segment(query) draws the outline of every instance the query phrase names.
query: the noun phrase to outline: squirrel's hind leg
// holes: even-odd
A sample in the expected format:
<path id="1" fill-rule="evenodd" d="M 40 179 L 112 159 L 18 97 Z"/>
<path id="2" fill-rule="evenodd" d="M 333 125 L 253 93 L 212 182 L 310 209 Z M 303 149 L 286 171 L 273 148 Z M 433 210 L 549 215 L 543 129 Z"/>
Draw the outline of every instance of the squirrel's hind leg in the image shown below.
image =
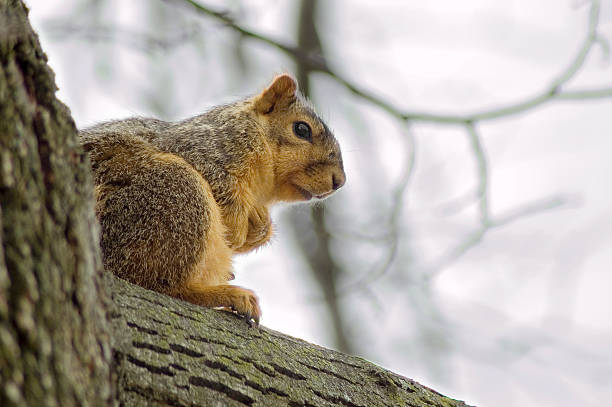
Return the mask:
<path id="1" fill-rule="evenodd" d="M 210 214 L 216 203 L 209 193 L 210 187 L 197 171 L 181 158 L 175 155 L 161 152 L 143 140 L 136 139 L 126 140 L 118 135 L 89 144 L 96 182 L 96 211 L 102 227 L 101 245 L 105 269 L 131 282 L 156 291 L 171 295 L 180 292 L 197 271 L 207 254 L 206 244 L 211 231 Z M 225 282 L 223 273 L 232 273 L 222 269 L 211 275 L 218 282 Z"/>
<path id="2" fill-rule="evenodd" d="M 87 141 L 85 147 L 90 153 L 96 184 L 96 211 L 102 227 L 101 245 L 105 269 L 135 284 L 197 304 L 209 307 L 225 307 L 233 309 L 250 319 L 259 320 L 260 312 L 256 297 L 251 291 L 226 284 L 233 278 L 231 259 L 233 253 L 225 239 L 226 232 L 219 209 L 208 183 L 196 170 L 183 159 L 173 154 L 162 152 L 143 139 L 114 133 Z"/>

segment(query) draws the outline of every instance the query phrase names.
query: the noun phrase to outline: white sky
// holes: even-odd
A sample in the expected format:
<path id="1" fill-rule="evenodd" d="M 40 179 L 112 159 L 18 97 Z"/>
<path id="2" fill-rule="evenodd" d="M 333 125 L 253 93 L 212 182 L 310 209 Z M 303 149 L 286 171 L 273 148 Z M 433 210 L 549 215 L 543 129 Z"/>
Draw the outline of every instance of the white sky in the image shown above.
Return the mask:
<path id="1" fill-rule="evenodd" d="M 588 102 L 552 103 L 520 116 L 490 122 L 479 126 L 491 171 L 491 205 L 494 216 L 527 202 L 557 195 L 569 196 L 570 205 L 491 231 L 479 245 L 445 270 L 427 294 L 405 284 L 412 265 L 424 265 L 476 227 L 473 208 L 451 216 L 440 216 L 440 207 L 476 187 L 475 167 L 463 129 L 431 125 L 415 125 L 413 129 L 417 142 L 417 168 L 407 195 L 400 258 L 413 260 L 410 266 L 397 265 L 393 274 L 377 282 L 372 288 L 384 301 L 384 311 L 378 311 L 361 295 L 349 296 L 344 304 L 360 314 L 351 316 L 365 357 L 453 397 L 481 406 L 601 406 L 612 397 L 612 298 L 611 294 L 612 236 L 612 136 L 612 99 Z M 334 1 L 326 2 L 320 29 L 331 62 L 342 74 L 401 108 L 436 112 L 463 113 L 517 101 L 543 89 L 573 58 L 586 34 L 588 9 L 583 1 L 547 0 L 483 1 Z M 31 18 L 56 73 L 60 98 L 70 107 L 78 126 L 152 111 L 141 95 L 173 87 L 168 117 L 174 119 L 196 114 L 211 105 L 257 91 L 276 73 L 291 68 L 291 62 L 266 46 L 249 42 L 252 65 L 248 75 L 235 80 L 236 68 L 224 66 L 224 60 L 206 58 L 231 44 L 220 25 L 203 19 L 207 55 L 185 47 L 152 57 L 132 49 L 88 46 L 86 42 L 53 39 L 43 27 L 51 16 L 65 16 L 75 1 L 30 0 Z M 398 146 L 403 136 L 396 121 L 324 77 L 316 76 L 314 100 L 343 145 L 348 184 L 333 199 L 344 209 L 336 215 L 346 220 L 348 229 L 375 221 L 373 198 L 389 204 L 389 191 L 399 174 L 403 157 Z M 314 284 L 293 252 L 290 234 L 278 210 L 278 233 L 272 246 L 237 259 L 238 284 L 254 289 L 261 298 L 265 326 L 323 345 L 330 345 L 329 323 Z M 254 29 L 293 42 L 295 2 L 276 0 L 263 9 L 260 2 L 246 1 L 241 20 Z M 612 86 L 612 67 L 598 47 L 571 86 Z M 146 29 L 138 10 L 148 1 L 117 7 L 99 16 L 100 22 Z M 612 41 L 612 1 L 605 0 L 602 7 L 599 33 Z M 360 263 L 372 262 L 373 252 L 344 246 Z M 427 317 L 426 301 L 434 303 L 438 313 Z M 150 67 L 153 60 L 172 63 L 170 68 Z M 73 20 L 89 24 L 86 18 Z"/>

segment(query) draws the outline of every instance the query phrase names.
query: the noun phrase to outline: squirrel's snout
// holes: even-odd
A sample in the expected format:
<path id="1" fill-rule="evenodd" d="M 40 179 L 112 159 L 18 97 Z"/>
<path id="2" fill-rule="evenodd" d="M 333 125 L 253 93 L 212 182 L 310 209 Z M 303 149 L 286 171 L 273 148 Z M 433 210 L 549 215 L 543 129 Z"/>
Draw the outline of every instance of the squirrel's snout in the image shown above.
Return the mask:
<path id="1" fill-rule="evenodd" d="M 343 186 L 345 182 L 346 178 L 344 173 L 341 169 L 340 171 L 335 171 L 332 175 L 332 187 L 334 191 L 337 190 Z"/>

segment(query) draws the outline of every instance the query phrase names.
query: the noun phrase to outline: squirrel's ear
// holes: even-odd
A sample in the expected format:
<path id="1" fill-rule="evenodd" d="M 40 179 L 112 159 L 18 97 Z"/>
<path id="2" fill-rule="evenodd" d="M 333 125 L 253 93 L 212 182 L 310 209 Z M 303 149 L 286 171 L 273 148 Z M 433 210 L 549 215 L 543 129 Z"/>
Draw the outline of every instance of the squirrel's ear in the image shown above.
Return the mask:
<path id="1" fill-rule="evenodd" d="M 297 88 L 297 84 L 294 78 L 287 74 L 283 74 L 275 77 L 270 85 L 261 93 L 254 98 L 254 105 L 257 112 L 264 114 L 271 113 L 279 103 L 284 101 L 287 102 L 293 100 L 296 96 Z"/>

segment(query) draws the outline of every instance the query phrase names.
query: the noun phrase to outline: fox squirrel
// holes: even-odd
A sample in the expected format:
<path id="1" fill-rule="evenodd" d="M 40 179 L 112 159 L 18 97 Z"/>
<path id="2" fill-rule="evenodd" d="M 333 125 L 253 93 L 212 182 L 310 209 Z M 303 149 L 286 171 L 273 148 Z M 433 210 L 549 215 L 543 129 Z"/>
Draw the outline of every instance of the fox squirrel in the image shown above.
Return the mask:
<path id="1" fill-rule="evenodd" d="M 206 307 L 221 307 L 233 310 L 258 326 L 261 313 L 257 297 L 251 290 L 226 283 L 234 278 L 231 260 L 232 254 L 248 252 L 268 242 L 273 234 L 268 206 L 281 201 L 307 201 L 314 197 L 323 199 L 346 183 L 340 147 L 333 134 L 297 89 L 296 81 L 289 74 L 281 74 L 258 95 L 229 104 L 216 107 L 204 114 L 174 123 L 148 118 L 134 118 L 104 123 L 80 131 L 81 143 L 89 153 L 95 181 L 96 213 L 101 225 L 101 246 L 105 269 L 135 284 Z"/>

